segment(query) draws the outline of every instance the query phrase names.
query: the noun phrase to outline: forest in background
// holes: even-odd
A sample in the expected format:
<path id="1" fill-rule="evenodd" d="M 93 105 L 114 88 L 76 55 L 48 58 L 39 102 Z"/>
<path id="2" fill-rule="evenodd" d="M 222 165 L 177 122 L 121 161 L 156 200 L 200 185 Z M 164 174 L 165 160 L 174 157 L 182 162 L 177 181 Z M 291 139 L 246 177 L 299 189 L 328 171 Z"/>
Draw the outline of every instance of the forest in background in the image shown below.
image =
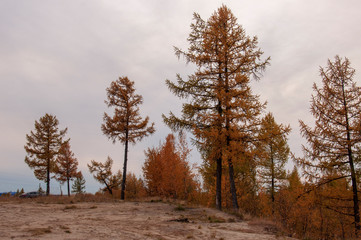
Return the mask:
<path id="1" fill-rule="evenodd" d="M 196 66 L 196 71 L 185 80 L 179 74 L 176 81 L 165 81 L 170 91 L 184 101 L 181 116 L 171 113 L 163 116 L 164 122 L 174 131 L 180 132 L 179 137 L 172 133 L 157 147 L 150 148 L 145 151 L 146 159 L 143 169 L 143 180 L 127 172 L 128 143 L 134 144 L 155 131 L 154 124 L 149 123 L 149 118 L 140 118 L 139 106 L 144 101 L 140 95 L 135 94 L 134 82 L 122 76 L 107 89 L 107 106 L 114 109 L 114 116 L 104 115 L 103 133 L 115 143 L 121 141 L 125 149 L 123 172 L 112 173 L 112 160 L 109 156 L 105 163 L 93 160 L 88 166 L 89 170 L 104 187 L 103 191 L 112 194 L 120 190 L 122 200 L 153 196 L 180 199 L 237 213 L 273 219 L 281 225 L 287 233 L 301 238 L 320 239 L 350 239 L 358 237 L 360 229 L 359 197 L 361 122 L 361 93 L 353 78 L 355 72 L 348 59 L 337 56 L 319 69 L 323 86 L 314 85 L 310 108 L 315 120 L 314 126 L 309 126 L 300 120 L 301 133 L 308 145 L 303 146 L 304 157 L 294 156 L 288 147 L 287 136 L 291 130 L 289 126 L 276 123 L 273 114 L 266 111 L 266 103 L 261 103 L 258 96 L 253 94 L 250 84 L 251 80 L 260 80 L 271 58 L 262 59 L 263 52 L 258 48 L 257 37 L 249 38 L 228 7 L 222 6 L 206 21 L 195 13 L 188 40 L 189 48 L 185 51 L 175 47 L 176 56 Z M 70 149 L 69 139 L 64 139 L 67 129 L 59 130 L 57 117 L 47 114 L 35 123 L 35 129 L 27 137 L 25 162 L 33 169 L 36 177 L 47 183 L 46 193 L 48 193 L 52 173 L 58 181 L 67 183 L 70 195 L 69 181 L 76 180 L 74 192 L 82 192 L 82 174 L 76 169 L 77 161 Z M 185 130 L 193 135 L 193 144 L 201 153 L 202 163 L 197 174 L 188 161 L 190 150 L 185 139 Z M 285 162 L 293 160 L 297 165 L 291 173 L 285 170 Z M 202 176 L 202 185 L 198 179 Z"/>

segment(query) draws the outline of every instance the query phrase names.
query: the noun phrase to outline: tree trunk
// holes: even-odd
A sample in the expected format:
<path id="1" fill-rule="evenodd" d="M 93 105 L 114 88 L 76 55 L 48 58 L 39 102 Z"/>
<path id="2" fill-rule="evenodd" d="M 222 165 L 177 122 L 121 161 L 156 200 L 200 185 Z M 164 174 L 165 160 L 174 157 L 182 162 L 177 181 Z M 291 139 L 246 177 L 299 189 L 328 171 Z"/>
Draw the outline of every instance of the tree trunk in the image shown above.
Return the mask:
<path id="1" fill-rule="evenodd" d="M 230 184 L 230 188 L 232 200 L 233 209 L 236 211 L 238 211 L 239 207 L 238 205 L 236 189 L 234 179 L 234 172 L 232 160 L 229 157 L 228 160 L 229 174 Z"/>
<path id="2" fill-rule="evenodd" d="M 271 180 L 271 192 L 272 208 L 272 217 L 274 214 L 274 203 L 275 199 L 274 195 L 275 191 L 275 185 L 274 178 L 275 180 L 274 167 L 274 160 L 273 156 L 272 145 L 270 146 L 271 152 L 271 175 L 272 173 Z"/>
<path id="3" fill-rule="evenodd" d="M 353 193 L 354 212 L 354 216 L 355 232 L 357 238 L 359 236 L 360 228 L 360 219 L 359 208 L 358 197 L 357 184 L 356 177 L 353 160 L 351 153 L 349 153 L 349 160 L 351 171 L 351 177 Z"/>
<path id="4" fill-rule="evenodd" d="M 127 168 L 128 152 L 128 131 L 127 129 L 126 134 L 125 148 L 124 157 L 123 174 L 122 182 L 121 187 L 121 200 L 124 200 L 125 198 L 125 190 L 126 178 Z"/>
<path id="5" fill-rule="evenodd" d="M 355 234 L 358 238 L 361 227 L 360 226 L 360 215 L 359 211 L 358 194 L 356 176 L 354 166 L 352 151 L 351 144 L 351 139 L 350 126 L 349 122 L 348 109 L 345 94 L 344 83 L 342 83 L 343 99 L 344 108 L 345 112 L 346 127 L 347 145 L 348 156 L 351 174 L 351 178 L 353 194 L 353 201 L 354 207 L 353 205 L 354 215 Z"/>
<path id="6" fill-rule="evenodd" d="M 50 160 L 48 160 L 47 165 L 47 173 L 46 186 L 47 184 L 46 191 L 46 196 L 49 196 L 50 192 Z"/>
<path id="7" fill-rule="evenodd" d="M 236 188 L 234 178 L 234 170 L 231 156 L 229 156 L 230 152 L 230 145 L 231 141 L 230 134 L 230 120 L 229 116 L 231 109 L 230 105 L 229 88 L 228 69 L 227 65 L 227 61 L 226 59 L 225 76 L 225 91 L 226 95 L 225 100 L 225 118 L 226 138 L 226 148 L 228 151 L 227 157 L 229 172 L 230 189 L 232 200 L 233 209 L 238 212 L 239 207 L 238 205 Z"/>
<path id="8" fill-rule="evenodd" d="M 222 208 L 222 196 L 221 192 L 222 184 L 221 186 L 222 174 L 222 156 L 220 156 L 217 160 L 216 178 L 216 208 L 219 210 L 223 209 Z"/>
<path id="9" fill-rule="evenodd" d="M 69 185 L 70 180 L 71 179 L 67 178 L 67 185 L 68 195 L 70 198 L 70 183 Z"/>

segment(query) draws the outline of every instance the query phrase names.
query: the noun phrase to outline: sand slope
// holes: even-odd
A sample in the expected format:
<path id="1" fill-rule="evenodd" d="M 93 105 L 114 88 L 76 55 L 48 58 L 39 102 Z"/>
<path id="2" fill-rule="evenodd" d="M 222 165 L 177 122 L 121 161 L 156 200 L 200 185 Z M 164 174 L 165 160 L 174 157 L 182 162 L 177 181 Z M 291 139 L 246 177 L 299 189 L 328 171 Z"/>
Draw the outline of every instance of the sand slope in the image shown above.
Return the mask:
<path id="1" fill-rule="evenodd" d="M 237 219 L 236 217 L 213 209 L 203 208 L 178 208 L 173 204 L 154 202 L 83 203 L 69 204 L 46 204 L 33 201 L 21 202 L 23 203 L 5 202 L 0 203 L 0 239 L 100 239 L 104 240 L 109 239 L 258 239 L 262 240 L 271 239 L 287 239 L 283 237 L 276 237 L 268 227 L 248 223 Z"/>

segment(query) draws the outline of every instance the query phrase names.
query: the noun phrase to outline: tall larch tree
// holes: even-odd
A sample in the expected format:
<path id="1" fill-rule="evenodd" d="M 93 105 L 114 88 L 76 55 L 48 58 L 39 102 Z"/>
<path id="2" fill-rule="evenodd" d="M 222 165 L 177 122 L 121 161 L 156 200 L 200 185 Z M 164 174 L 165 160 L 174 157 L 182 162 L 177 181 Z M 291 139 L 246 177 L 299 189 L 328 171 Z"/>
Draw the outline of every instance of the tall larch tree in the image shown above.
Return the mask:
<path id="1" fill-rule="evenodd" d="M 56 180 L 62 183 L 66 182 L 67 184 L 68 196 L 70 196 L 70 181 L 76 179 L 80 174 L 78 170 L 78 162 L 77 158 L 75 158 L 74 154 L 71 150 L 69 140 L 61 145 L 56 161 L 56 165 L 55 176 Z"/>
<path id="2" fill-rule="evenodd" d="M 34 169 L 34 174 L 36 178 L 46 183 L 46 195 L 50 195 L 50 176 L 56 168 L 56 164 L 55 159 L 63 142 L 63 139 L 67 131 L 67 127 L 63 130 L 59 130 L 58 126 L 59 122 L 55 115 L 46 114 L 38 120 L 40 121 L 35 121 L 35 130 L 26 135 L 26 144 L 24 147 L 28 156 L 25 157 L 25 161 L 31 169 Z"/>
<path id="3" fill-rule="evenodd" d="M 291 130 L 289 126 L 285 126 L 281 124 L 277 124 L 272 114 L 273 113 L 269 113 L 262 119 L 258 138 L 259 136 L 259 140 L 258 151 L 259 149 L 258 175 L 261 179 L 261 182 L 265 184 L 270 193 L 271 197 L 272 205 L 272 213 L 274 213 L 275 191 L 278 183 L 282 180 L 286 179 L 286 175 L 285 164 L 287 163 L 290 151 L 289 147 L 287 143 L 287 136 Z"/>
<path id="4" fill-rule="evenodd" d="M 115 143 L 117 140 L 124 144 L 124 156 L 123 175 L 121 191 L 121 199 L 125 199 L 125 192 L 127 171 L 128 151 L 128 144 L 131 143 L 135 144 L 136 141 L 140 141 L 147 136 L 154 133 L 154 123 L 149 125 L 149 117 L 142 119 L 139 113 L 139 105 L 143 104 L 143 99 L 141 95 L 135 94 L 134 82 L 130 81 L 127 77 L 119 77 L 119 79 L 112 82 L 109 88 L 107 88 L 107 99 L 105 102 L 108 107 L 114 107 L 114 113 L 113 118 L 106 113 L 104 113 L 104 122 L 101 127 L 104 134 Z"/>
<path id="5" fill-rule="evenodd" d="M 184 81 L 178 73 L 176 83 L 167 80 L 166 84 L 174 94 L 189 101 L 183 104 L 182 117 L 176 117 L 172 112 L 168 117 L 164 117 L 164 121 L 175 130 L 183 128 L 191 130 L 196 138 L 197 145 L 200 150 L 206 149 L 209 160 L 216 163 L 216 202 L 217 208 L 221 209 L 221 195 L 222 162 L 226 161 L 228 165 L 230 185 L 233 207 L 238 210 L 236 190 L 234 179 L 233 161 L 239 160 L 237 156 L 241 148 L 245 149 L 245 144 L 257 124 L 256 120 L 264 108 L 264 104 L 260 104 L 258 96 L 252 93 L 249 84 L 252 76 L 258 79 L 270 59 L 264 61 L 260 59 L 263 53 L 257 46 L 258 42 L 256 37 L 251 38 L 247 36 L 244 29 L 237 22 L 236 18 L 228 7 L 222 5 L 206 22 L 198 14 L 194 13 L 194 21 L 191 25 L 192 30 L 188 38 L 189 46 L 188 51 L 183 51 L 179 48 L 175 48 L 176 55 L 185 57 L 186 61 L 196 65 L 197 70 Z"/>
<path id="6" fill-rule="evenodd" d="M 353 212 L 344 212 L 345 214 L 352 215 L 354 219 L 354 227 L 356 236 L 360 235 L 360 224 L 359 201 L 358 196 L 359 186 L 357 174 L 360 170 L 361 125 L 360 123 L 361 115 L 361 88 L 357 86 L 353 79 L 355 72 L 347 58 L 343 59 L 336 55 L 334 62 L 329 60 L 326 68 L 320 68 L 320 75 L 322 79 L 322 89 L 315 84 L 313 86 L 314 93 L 311 100 L 311 112 L 315 119 L 314 128 L 310 127 L 300 120 L 301 133 L 307 140 L 308 146 L 303 146 L 304 157 L 296 159 L 303 168 L 306 176 L 318 186 L 347 178 L 352 190 Z M 339 212 L 347 210 L 341 207 L 329 206 L 327 207 Z M 347 186 L 344 191 L 348 191 Z"/>

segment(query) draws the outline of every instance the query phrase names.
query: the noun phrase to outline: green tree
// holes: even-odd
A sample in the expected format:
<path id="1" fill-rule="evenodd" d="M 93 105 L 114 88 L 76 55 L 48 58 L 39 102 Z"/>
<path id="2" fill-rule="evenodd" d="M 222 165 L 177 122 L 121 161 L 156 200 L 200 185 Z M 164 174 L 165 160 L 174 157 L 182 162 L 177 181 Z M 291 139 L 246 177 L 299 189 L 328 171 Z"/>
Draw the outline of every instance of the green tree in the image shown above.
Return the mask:
<path id="1" fill-rule="evenodd" d="M 104 134 L 115 143 L 117 140 L 123 143 L 125 148 L 124 153 L 123 175 L 121 191 L 121 199 L 124 200 L 125 196 L 126 178 L 127 174 L 128 146 L 129 142 L 135 144 L 136 141 L 140 141 L 147 136 L 154 133 L 154 122 L 148 127 L 149 117 L 142 119 L 139 113 L 139 105 L 143 103 L 143 99 L 141 95 L 135 94 L 134 82 L 130 81 L 127 77 L 120 77 L 117 81 L 113 81 L 107 91 L 107 101 L 105 101 L 108 107 L 114 107 L 114 114 L 112 118 L 106 113 L 104 113 L 104 124 L 102 124 L 101 128 Z"/>
<path id="2" fill-rule="evenodd" d="M 34 174 L 36 178 L 46 183 L 46 195 L 49 195 L 50 191 L 50 174 L 53 173 L 56 167 L 55 157 L 58 155 L 60 147 L 63 142 L 63 138 L 67 131 L 67 129 L 61 130 L 58 129 L 59 122 L 55 116 L 49 114 L 45 114 L 45 116 L 41 117 L 39 121 L 35 121 L 35 130 L 26 135 L 26 139 L 27 141 L 24 147 L 28 156 L 25 157 L 25 161 L 31 169 L 34 169 Z"/>
<path id="3" fill-rule="evenodd" d="M 270 193 L 272 202 L 272 213 L 274 213 L 275 190 L 277 186 L 277 182 L 286 178 L 285 165 L 288 159 L 290 150 L 287 141 L 287 136 L 290 131 L 291 130 L 289 126 L 279 125 L 276 123 L 274 118 L 272 114 L 268 113 L 262 120 L 258 137 L 260 141 L 258 148 L 260 152 L 260 156 L 258 164 L 258 174 L 262 181 L 266 186 Z"/>
<path id="4" fill-rule="evenodd" d="M 86 182 L 81 172 L 79 172 L 78 176 L 76 178 L 73 183 L 72 188 L 72 192 L 78 194 L 86 193 L 85 192 L 85 184 Z"/>
<path id="5" fill-rule="evenodd" d="M 183 128 L 191 130 L 195 137 L 198 148 L 202 151 L 206 148 L 208 161 L 216 162 L 216 184 L 217 188 L 216 199 L 217 208 L 221 209 L 221 195 L 222 162 L 226 161 L 228 165 L 229 177 L 233 208 L 238 209 L 237 197 L 235 184 L 233 162 L 239 160 L 240 151 L 246 151 L 249 141 L 259 122 L 258 118 L 265 105 L 259 102 L 259 97 L 253 94 L 250 88 L 249 83 L 252 76 L 258 79 L 259 75 L 265 68 L 270 59 L 264 61 L 260 59 L 263 52 L 257 47 L 257 37 L 251 38 L 245 34 L 245 30 L 237 23 L 237 19 L 232 13 L 230 9 L 223 5 L 205 22 L 198 14 L 194 13 L 194 22 L 191 26 L 192 30 L 188 39 L 190 45 L 187 52 L 175 47 L 175 55 L 185 57 L 186 61 L 194 64 L 198 67 L 194 74 L 190 75 L 187 81 L 183 80 L 180 75 L 177 75 L 177 82 L 165 81 L 169 88 L 174 94 L 190 101 L 183 104 L 182 117 L 177 117 L 172 113 L 167 117 L 163 116 L 165 122 L 175 130 Z"/>
<path id="6" fill-rule="evenodd" d="M 360 221 L 357 174 L 360 170 L 361 128 L 360 120 L 361 118 L 361 88 L 356 86 L 356 82 L 353 79 L 355 71 L 350 65 L 350 61 L 346 58 L 344 60 L 337 55 L 334 62 L 328 60 L 328 64 L 326 68 L 320 68 L 320 73 L 322 80 L 323 87 L 319 89 L 315 83 L 313 89 L 315 93 L 312 97 L 311 102 L 311 112 L 315 119 L 315 125 L 313 129 L 300 120 L 301 133 L 307 140 L 308 146 L 303 146 L 304 157 L 295 159 L 303 168 L 305 173 L 309 180 L 315 182 L 317 187 L 326 184 L 344 179 L 348 179 L 352 189 L 353 213 L 347 212 L 339 206 L 327 206 L 335 210 L 354 217 L 354 225 L 356 237 L 359 235 L 360 227 Z"/>

